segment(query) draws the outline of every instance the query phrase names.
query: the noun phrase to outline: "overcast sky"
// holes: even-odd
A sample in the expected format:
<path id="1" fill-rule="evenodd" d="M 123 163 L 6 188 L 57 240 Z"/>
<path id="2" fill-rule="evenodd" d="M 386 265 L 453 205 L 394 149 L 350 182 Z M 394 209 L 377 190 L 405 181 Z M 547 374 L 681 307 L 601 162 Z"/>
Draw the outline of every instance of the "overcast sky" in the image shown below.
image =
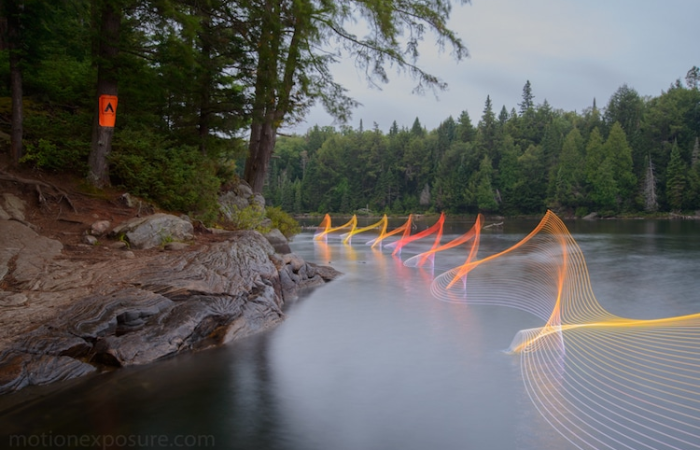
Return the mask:
<path id="1" fill-rule="evenodd" d="M 385 133 L 395 119 L 400 127 L 410 127 L 417 116 L 430 131 L 451 115 L 455 120 L 464 109 L 468 111 L 474 125 L 480 120 L 487 95 L 491 96 L 496 115 L 504 104 L 509 111 L 520 102 L 524 84 L 530 79 L 536 105 L 547 99 L 551 107 L 580 112 L 596 99 L 599 107 L 604 107 L 613 93 L 625 83 L 643 95 L 657 96 L 695 65 L 700 66 L 700 0 L 474 0 L 465 6 L 454 1 L 450 24 L 467 46 L 471 57 L 457 63 L 447 52 L 439 54 L 433 36 L 428 35 L 420 49 L 420 66 L 448 83 L 447 91 L 439 92 L 437 100 L 431 92 L 420 95 L 410 94 L 416 83 L 407 76 L 390 72 L 390 83 L 380 89 L 371 88 L 351 62 L 335 65 L 333 71 L 335 79 L 349 89 L 349 94 L 363 104 L 354 111 L 349 125 L 357 129 L 362 118 L 364 129 L 370 129 L 375 121 Z M 303 134 L 312 126 L 339 125 L 320 107 L 314 107 L 304 123 L 279 131 Z"/>

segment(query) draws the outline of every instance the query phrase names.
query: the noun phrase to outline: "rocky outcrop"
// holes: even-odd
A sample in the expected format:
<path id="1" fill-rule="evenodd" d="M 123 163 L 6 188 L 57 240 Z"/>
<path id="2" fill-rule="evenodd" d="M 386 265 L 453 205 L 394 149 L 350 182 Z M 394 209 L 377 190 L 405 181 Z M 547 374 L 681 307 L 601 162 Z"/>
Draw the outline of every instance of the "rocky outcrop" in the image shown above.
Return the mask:
<path id="1" fill-rule="evenodd" d="M 136 252 L 132 259 L 111 259 L 89 265 L 76 261 L 54 258 L 61 250 L 61 243 L 41 237 L 18 222 L 0 220 L 0 271 L 3 283 L 0 298 L 0 393 L 10 392 L 29 385 L 43 384 L 76 377 L 112 366 L 118 367 L 143 364 L 184 352 L 216 346 L 264 329 L 282 320 L 284 302 L 297 296 L 304 289 L 322 284 L 338 275 L 336 271 L 306 262 L 294 254 L 279 255 L 262 234 L 252 231 L 231 232 L 223 241 L 166 252 Z"/>
<path id="2" fill-rule="evenodd" d="M 251 207 L 259 211 L 264 212 L 266 204 L 264 197 L 260 194 L 254 194 L 252 189 L 245 181 L 241 181 L 220 195 L 218 201 L 222 215 L 232 222 L 237 224 L 239 214 L 245 209 Z M 261 224 L 266 220 L 263 213 L 260 218 Z M 247 220 L 251 220 L 252 217 L 247 217 Z M 262 224 L 267 226 L 268 224 Z"/>
<path id="3" fill-rule="evenodd" d="M 276 252 L 282 254 L 287 254 L 291 253 L 291 249 L 289 245 L 289 241 L 280 230 L 276 228 L 265 234 L 265 237 L 268 241 L 273 247 Z"/>
<path id="4" fill-rule="evenodd" d="M 123 236 L 129 243 L 132 248 L 139 249 L 146 249 L 160 246 L 173 241 L 185 241 L 193 239 L 193 226 L 191 222 L 182 219 L 168 214 L 159 213 L 140 218 L 135 218 L 125 222 L 112 230 L 111 234 L 114 236 Z"/>

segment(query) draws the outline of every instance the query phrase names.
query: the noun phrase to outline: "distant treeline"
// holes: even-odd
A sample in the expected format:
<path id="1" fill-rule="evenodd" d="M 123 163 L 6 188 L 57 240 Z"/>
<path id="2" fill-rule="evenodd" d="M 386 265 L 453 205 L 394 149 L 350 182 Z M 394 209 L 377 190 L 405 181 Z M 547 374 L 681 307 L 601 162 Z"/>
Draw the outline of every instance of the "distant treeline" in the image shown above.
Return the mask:
<path id="1" fill-rule="evenodd" d="M 698 68 L 688 71 L 685 84 L 678 80 L 658 97 L 644 98 L 625 84 L 617 90 L 602 110 L 594 104 L 582 112 L 568 112 L 551 107 L 547 101 L 535 105 L 530 81 L 526 83 L 518 110 L 504 107 L 496 114 L 489 96 L 478 124 L 474 126 L 466 110 L 456 120 L 450 116 L 434 130 L 426 131 L 417 117 L 411 128 L 399 127 L 395 121 L 387 135 L 375 126 L 371 129 L 344 127 L 313 127 L 303 136 L 279 137 L 265 190 L 267 200 L 291 212 L 330 212 L 347 213 L 367 208 L 374 212 L 401 213 L 427 211 L 444 211 L 456 213 L 540 214 L 548 208 L 580 216 L 595 211 L 603 215 L 646 212 L 691 211 L 700 209 L 700 99 Z"/>

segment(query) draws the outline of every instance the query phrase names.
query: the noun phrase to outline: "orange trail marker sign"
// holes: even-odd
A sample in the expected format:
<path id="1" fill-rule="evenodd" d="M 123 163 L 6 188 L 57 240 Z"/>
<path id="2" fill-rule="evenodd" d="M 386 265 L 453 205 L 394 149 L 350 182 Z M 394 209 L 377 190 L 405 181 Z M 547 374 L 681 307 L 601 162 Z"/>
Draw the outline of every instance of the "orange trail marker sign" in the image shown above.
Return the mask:
<path id="1" fill-rule="evenodd" d="M 101 95 L 99 98 L 99 125 L 103 127 L 114 127 L 116 118 L 116 112 L 118 100 L 118 96 L 106 95 Z"/>

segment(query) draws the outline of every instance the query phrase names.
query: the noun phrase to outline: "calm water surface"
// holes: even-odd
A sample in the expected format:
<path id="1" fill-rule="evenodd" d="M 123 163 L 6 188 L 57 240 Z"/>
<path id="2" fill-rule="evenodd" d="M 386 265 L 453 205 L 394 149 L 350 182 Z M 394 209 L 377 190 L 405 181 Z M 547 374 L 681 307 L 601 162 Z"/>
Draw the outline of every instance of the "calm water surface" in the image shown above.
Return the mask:
<path id="1" fill-rule="evenodd" d="M 543 325 L 540 319 L 521 311 L 500 307 L 456 305 L 434 299 L 428 291 L 433 272 L 403 267 L 400 259 L 363 245 L 371 236 L 358 234 L 350 247 L 332 239 L 326 244 L 313 242 L 311 233 L 302 233 L 292 242 L 293 250 L 305 259 L 335 266 L 345 276 L 287 306 L 287 320 L 273 330 L 218 349 L 48 387 L 27 390 L 0 399 L 0 446 L 5 448 L 10 435 L 167 435 L 213 436 L 217 449 L 329 450 L 358 449 L 567 449 L 574 448 L 543 419 L 524 391 L 518 357 L 502 353 L 519 330 Z M 639 318 L 652 318 L 700 312 L 700 223 L 680 221 L 580 221 L 567 224 L 586 256 L 594 292 L 603 306 L 617 315 Z M 522 239 L 538 222 L 506 220 L 505 227 L 484 232 L 479 256 L 502 250 Z M 466 251 L 454 250 L 437 258 L 435 274 L 463 263 Z M 445 240 L 465 232 L 472 222 L 448 222 Z M 405 248 L 403 258 L 429 248 L 430 242 Z"/>

